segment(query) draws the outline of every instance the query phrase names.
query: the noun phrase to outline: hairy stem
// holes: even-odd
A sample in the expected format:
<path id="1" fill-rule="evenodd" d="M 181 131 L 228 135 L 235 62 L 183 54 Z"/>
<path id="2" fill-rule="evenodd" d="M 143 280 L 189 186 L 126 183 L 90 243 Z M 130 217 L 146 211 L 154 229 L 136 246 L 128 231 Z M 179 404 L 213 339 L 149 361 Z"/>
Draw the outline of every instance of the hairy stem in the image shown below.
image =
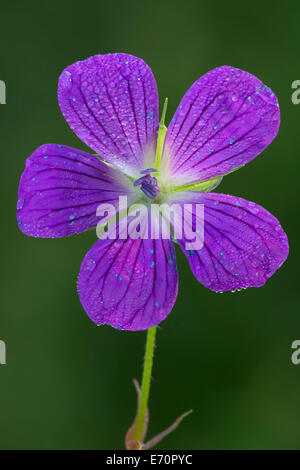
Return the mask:
<path id="1" fill-rule="evenodd" d="M 155 326 L 148 329 L 147 334 L 146 349 L 144 361 L 143 377 L 142 378 L 141 394 L 138 412 L 137 418 L 137 422 L 135 434 L 135 439 L 140 442 L 142 438 L 146 412 L 148 406 L 148 402 L 150 389 L 151 376 L 153 363 L 153 356 L 154 352 L 156 331 L 157 327 Z"/>

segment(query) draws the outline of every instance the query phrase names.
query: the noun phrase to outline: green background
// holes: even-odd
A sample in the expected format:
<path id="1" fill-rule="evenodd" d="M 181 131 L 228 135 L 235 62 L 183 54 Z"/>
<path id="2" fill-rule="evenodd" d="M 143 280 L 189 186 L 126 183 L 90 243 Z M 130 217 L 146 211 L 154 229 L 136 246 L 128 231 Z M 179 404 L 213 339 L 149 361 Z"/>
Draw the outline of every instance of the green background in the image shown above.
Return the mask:
<path id="1" fill-rule="evenodd" d="M 120 332 L 108 327 L 96 328 L 84 312 L 76 292 L 76 279 L 83 256 L 95 241 L 94 231 L 66 239 L 46 240 L 29 238 L 18 231 L 15 216 L 18 182 L 26 159 L 40 144 L 53 142 L 86 149 L 64 121 L 57 104 L 56 91 L 58 76 L 67 65 L 97 53 L 127 52 L 142 58 L 151 66 L 157 81 L 161 99 L 169 97 L 168 121 L 186 90 L 198 77 L 214 67 L 226 64 L 244 69 L 258 76 L 276 92 L 281 108 L 281 125 L 278 137 L 258 158 L 244 168 L 225 178 L 217 191 L 237 195 L 261 204 L 278 217 L 289 236 L 290 252 L 288 260 L 263 288 L 218 295 L 204 288 L 194 278 L 183 255 L 178 252 L 180 283 L 178 299 L 172 313 L 159 327 L 151 394 L 149 438 L 161 431 L 185 410 L 193 408 L 194 412 L 158 448 L 178 449 L 300 449 L 300 367 L 291 363 L 291 342 L 300 338 L 299 253 L 296 242 L 300 237 L 299 206 L 300 141 L 299 136 L 300 107 L 291 103 L 291 82 L 300 78 L 299 3 L 278 1 L 225 2 L 207 1 L 74 1 L 10 1 L 1 1 L 0 58 L 0 77 L 7 85 L 7 105 L 0 105 L 1 167 L 1 253 L 0 338 L 7 344 L 7 365 L 0 365 L 0 448 L 5 449 L 123 449 L 123 438 L 135 414 L 135 395 L 131 378 L 141 378 L 145 333 Z"/>

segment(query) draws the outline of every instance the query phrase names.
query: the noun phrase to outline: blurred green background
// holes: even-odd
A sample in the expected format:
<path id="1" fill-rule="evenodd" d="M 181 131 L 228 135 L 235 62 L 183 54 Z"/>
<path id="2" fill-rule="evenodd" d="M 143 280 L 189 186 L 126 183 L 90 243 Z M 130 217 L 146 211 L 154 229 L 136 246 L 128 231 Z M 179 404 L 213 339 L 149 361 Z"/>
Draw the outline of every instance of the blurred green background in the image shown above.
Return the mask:
<path id="1" fill-rule="evenodd" d="M 178 251 L 180 282 L 178 299 L 172 313 L 159 327 L 150 402 L 149 438 L 169 425 L 179 414 L 190 408 L 195 410 L 176 431 L 162 442 L 159 448 L 178 449 L 300 449 L 300 367 L 291 363 L 291 343 L 300 337 L 299 263 L 300 253 L 296 243 L 300 236 L 299 205 L 300 142 L 299 131 L 300 107 L 291 103 L 291 82 L 300 78 L 299 1 L 279 1 L 223 2 L 210 0 L 145 2 L 139 1 L 7 1 L 1 1 L 1 40 L 0 77 L 7 85 L 7 105 L 0 105 L 1 167 L 1 255 L 0 338 L 7 344 L 7 364 L 0 367 L 0 449 L 123 449 L 123 438 L 135 414 L 136 396 L 130 379 L 141 376 L 145 334 L 117 331 L 109 327 L 97 328 L 84 313 L 76 292 L 76 279 L 83 256 L 95 241 L 94 231 L 66 239 L 46 240 L 28 238 L 18 231 L 15 215 L 18 182 L 26 159 L 40 144 L 53 142 L 86 149 L 64 121 L 57 104 L 56 91 L 58 76 L 67 65 L 97 53 L 127 52 L 143 58 L 151 67 L 157 80 L 161 100 L 169 96 L 168 116 L 170 120 L 184 92 L 198 77 L 216 66 L 227 64 L 244 69 L 258 76 L 275 91 L 279 99 L 282 121 L 278 138 L 258 158 L 241 170 L 224 179 L 218 191 L 238 195 L 261 204 L 278 217 L 289 236 L 290 254 L 287 262 L 262 288 L 217 295 L 202 287 L 194 278 L 183 255 Z"/>

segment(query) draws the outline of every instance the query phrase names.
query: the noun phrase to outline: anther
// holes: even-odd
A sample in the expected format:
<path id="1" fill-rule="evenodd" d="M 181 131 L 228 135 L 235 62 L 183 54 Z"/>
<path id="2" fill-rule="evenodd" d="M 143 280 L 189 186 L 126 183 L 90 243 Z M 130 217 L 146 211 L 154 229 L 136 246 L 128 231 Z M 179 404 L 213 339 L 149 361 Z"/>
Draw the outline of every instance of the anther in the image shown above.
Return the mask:
<path id="1" fill-rule="evenodd" d="M 157 194 L 161 192 L 158 186 L 156 178 L 151 176 L 152 171 L 153 172 L 157 172 L 157 170 L 152 168 L 148 169 L 146 169 L 141 171 L 140 173 L 144 175 L 136 180 L 134 183 L 134 186 L 141 186 L 141 189 L 148 198 L 153 199 L 157 196 Z"/>

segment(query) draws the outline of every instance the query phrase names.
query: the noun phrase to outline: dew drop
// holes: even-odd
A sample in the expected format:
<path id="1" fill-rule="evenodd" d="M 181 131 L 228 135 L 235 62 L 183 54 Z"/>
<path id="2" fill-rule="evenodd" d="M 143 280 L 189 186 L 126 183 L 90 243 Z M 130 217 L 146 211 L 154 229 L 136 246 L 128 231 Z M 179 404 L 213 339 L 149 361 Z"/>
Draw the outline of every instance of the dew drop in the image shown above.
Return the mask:
<path id="1" fill-rule="evenodd" d="M 72 85 L 72 77 L 70 72 L 68 71 L 64 71 L 61 76 L 60 79 L 60 85 L 62 89 L 66 91 L 70 89 Z"/>
<path id="2" fill-rule="evenodd" d="M 94 267 L 95 269 L 96 264 L 95 260 L 91 259 L 89 259 L 86 264 L 85 269 L 89 271 L 93 271 Z"/>
<path id="3" fill-rule="evenodd" d="M 255 215 L 259 213 L 259 209 L 256 207 L 250 207 L 250 212 Z"/>
<path id="4" fill-rule="evenodd" d="M 24 204 L 24 200 L 23 198 L 19 198 L 17 202 L 17 208 L 18 210 L 22 209 Z"/>
<path id="5" fill-rule="evenodd" d="M 26 167 L 27 168 L 31 166 L 33 162 L 33 159 L 32 158 L 28 158 L 26 161 L 25 165 Z"/>

